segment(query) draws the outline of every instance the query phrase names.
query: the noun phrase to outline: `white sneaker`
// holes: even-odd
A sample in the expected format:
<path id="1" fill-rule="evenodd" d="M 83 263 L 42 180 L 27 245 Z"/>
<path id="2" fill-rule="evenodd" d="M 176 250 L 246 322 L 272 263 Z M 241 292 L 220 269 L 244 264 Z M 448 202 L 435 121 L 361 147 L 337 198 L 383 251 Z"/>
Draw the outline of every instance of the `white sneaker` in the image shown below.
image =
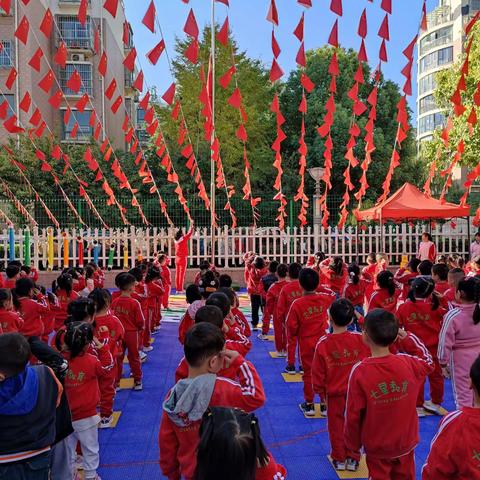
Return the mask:
<path id="1" fill-rule="evenodd" d="M 283 351 L 279 351 L 281 352 L 276 352 L 278 358 L 286 358 L 287 356 L 287 352 Z"/>
<path id="2" fill-rule="evenodd" d="M 143 389 L 143 385 L 141 381 L 139 382 L 135 382 L 133 390 L 138 391 L 144 390 Z"/>
<path id="3" fill-rule="evenodd" d="M 113 417 L 111 416 L 107 417 L 102 417 L 100 422 L 99 427 L 100 429 L 105 428 L 110 428 L 112 423 Z"/>
<path id="4" fill-rule="evenodd" d="M 141 351 L 146 352 L 151 352 L 154 348 L 153 346 L 149 346 L 147 347 L 143 347 L 143 350 Z"/>
<path id="5" fill-rule="evenodd" d="M 263 340 L 267 340 L 268 336 L 264 334 L 260 333 L 257 337 L 258 339 Z"/>
<path id="6" fill-rule="evenodd" d="M 440 405 L 434 403 L 430 400 L 426 400 L 423 405 L 423 409 L 429 412 L 433 413 L 437 415 L 441 415 L 442 413 L 443 407 Z"/>
<path id="7" fill-rule="evenodd" d="M 142 363 L 146 361 L 147 357 L 147 354 L 145 352 L 141 351 L 139 353 L 140 360 Z"/>
<path id="8" fill-rule="evenodd" d="M 417 416 L 420 418 L 425 417 L 426 415 L 426 413 L 423 407 L 418 407 L 416 408 L 417 412 Z"/>
<path id="9" fill-rule="evenodd" d="M 340 471 L 345 471 L 346 469 L 346 464 L 345 462 L 335 461 L 337 460 L 332 460 L 332 463 L 335 469 L 335 470 Z"/>

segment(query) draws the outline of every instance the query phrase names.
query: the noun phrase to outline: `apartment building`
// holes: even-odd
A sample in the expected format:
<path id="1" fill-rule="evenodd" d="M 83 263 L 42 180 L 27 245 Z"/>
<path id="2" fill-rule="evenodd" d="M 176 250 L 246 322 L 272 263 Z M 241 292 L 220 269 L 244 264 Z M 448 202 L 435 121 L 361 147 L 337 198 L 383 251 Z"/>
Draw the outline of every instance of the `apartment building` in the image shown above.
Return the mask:
<path id="1" fill-rule="evenodd" d="M 125 17 L 120 7 L 115 20 L 103 9 L 101 0 L 89 0 L 86 25 L 82 26 L 77 17 L 80 0 L 40 0 L 30 3 L 26 6 L 19 0 L 13 0 L 10 15 L 0 15 L 0 40 L 4 48 L 0 51 L 0 87 L 11 108 L 25 126 L 33 113 L 33 105 L 27 114 L 18 107 L 26 91 L 30 92 L 34 104 L 38 105 L 48 126 L 64 142 L 86 143 L 94 133 L 89 123 L 91 111 L 94 110 L 105 128 L 101 135 L 100 140 L 106 134 L 116 149 L 126 149 L 122 127 L 125 111 L 122 105 L 115 115 L 111 109 L 112 102 L 121 94 L 124 98 L 124 104 L 133 123 L 137 121 L 137 110 L 138 94 L 131 88 L 134 75 L 123 67 L 124 56 L 132 46 L 132 31 L 129 44 L 125 47 L 122 40 Z M 48 96 L 38 87 L 38 83 L 48 71 L 48 63 L 52 67 L 65 97 L 59 110 L 54 109 L 48 102 Z M 100 35 L 101 48 L 108 53 L 108 70 L 105 80 L 98 72 L 99 55 L 94 54 L 94 33 L 97 29 Z M 14 37 L 15 28 L 25 14 L 30 22 L 30 33 L 26 47 Z M 47 6 L 51 10 L 55 20 L 49 40 L 38 30 Z M 68 52 L 67 68 L 62 68 L 54 64 L 53 57 L 61 41 L 65 42 Z M 75 68 L 82 78 L 82 88 L 77 94 L 67 87 L 67 82 Z M 41 71 L 37 72 L 27 64 L 40 45 L 44 53 Z M 84 93 L 88 93 L 93 105 L 87 104 L 84 112 L 75 111 L 74 105 Z M 10 92 L 5 88 L 5 81 L 13 65 L 19 71 L 16 81 Z M 111 102 L 103 93 L 113 77 L 117 82 L 117 90 Z M 72 110 L 68 123 L 64 125 L 64 114 L 69 105 Z M 75 139 L 70 138 L 75 122 L 79 124 L 78 131 Z M 142 112 L 139 112 L 138 134 L 142 136 Z M 0 140 L 3 144 L 8 136 L 4 129 L 0 129 Z M 54 89 L 59 87 L 54 83 Z"/>

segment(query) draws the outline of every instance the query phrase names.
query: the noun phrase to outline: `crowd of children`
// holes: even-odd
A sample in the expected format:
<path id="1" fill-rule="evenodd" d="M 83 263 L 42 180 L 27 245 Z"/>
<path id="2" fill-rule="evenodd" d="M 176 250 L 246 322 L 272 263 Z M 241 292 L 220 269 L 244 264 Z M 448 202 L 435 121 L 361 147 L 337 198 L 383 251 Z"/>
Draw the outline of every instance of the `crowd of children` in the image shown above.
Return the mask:
<path id="1" fill-rule="evenodd" d="M 369 255 L 366 267 L 345 264 L 340 257 L 328 258 L 320 251 L 305 264 L 271 262 L 251 252 L 245 256 L 245 280 L 252 307 L 251 325 L 243 314 L 230 275 L 218 273 L 208 262 L 203 262 L 200 273 L 186 289 L 187 307 L 179 326 L 178 337 L 184 352 L 163 403 L 159 438 L 161 471 L 170 480 L 284 480 L 287 470 L 275 460 L 262 441 L 259 421 L 254 413 L 266 400 L 260 375 L 249 359 L 252 331 L 265 341 L 273 324 L 276 356 L 285 359 L 285 374 L 302 374 L 305 400 L 300 406 L 304 416 L 326 416 L 334 469 L 356 471 L 364 451 L 371 480 L 415 479 L 414 450 L 419 441 L 419 419 L 427 413 L 444 415 L 444 378 L 451 378 L 457 410 L 443 418 L 422 472 L 423 480 L 480 479 L 480 409 L 480 256 L 465 263 L 461 257 L 416 258 L 394 272 L 386 255 Z M 152 348 L 151 337 L 159 332 L 163 308 L 168 308 L 171 280 L 167 255 L 160 254 L 115 277 L 116 292 L 105 289 L 103 272 L 95 264 L 63 270 L 48 292 L 38 285 L 38 272 L 15 261 L 7 266 L 0 290 L 0 469 L 4 478 L 75 480 L 80 462 L 85 480 L 97 480 L 100 455 L 97 429 L 111 426 L 114 400 L 122 375 L 124 356 L 128 361 L 135 391 L 142 391 L 142 365 Z M 426 377 L 429 385 L 428 401 L 424 394 Z M 425 257 L 431 257 L 431 248 L 425 246 Z"/>

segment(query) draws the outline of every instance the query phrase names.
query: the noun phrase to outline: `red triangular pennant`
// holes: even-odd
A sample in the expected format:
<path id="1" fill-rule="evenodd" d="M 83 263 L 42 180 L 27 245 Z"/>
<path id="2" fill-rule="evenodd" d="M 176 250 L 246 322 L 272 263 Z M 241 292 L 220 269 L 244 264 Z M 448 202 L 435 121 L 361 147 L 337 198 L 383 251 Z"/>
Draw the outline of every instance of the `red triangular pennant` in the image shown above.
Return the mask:
<path id="1" fill-rule="evenodd" d="M 151 0 L 150 4 L 142 20 L 142 23 L 153 33 L 155 33 L 155 19 L 156 11 L 155 7 L 154 2 L 155 1 Z"/>
<path id="2" fill-rule="evenodd" d="M 50 9 L 47 9 L 42 20 L 39 30 L 44 34 L 47 39 L 49 39 L 51 35 L 53 24 L 53 17 L 51 12 Z"/>
<path id="3" fill-rule="evenodd" d="M 29 61 L 28 65 L 38 72 L 40 72 L 41 68 L 41 60 L 44 55 L 42 49 L 39 47 Z"/>
<path id="4" fill-rule="evenodd" d="M 23 16 L 14 33 L 14 36 L 19 40 L 25 45 L 26 45 L 28 41 L 29 29 L 29 24 L 28 20 L 26 16 Z"/>
<path id="5" fill-rule="evenodd" d="M 165 43 L 163 39 L 155 46 L 155 47 L 146 54 L 147 59 L 149 60 L 151 64 L 156 65 L 161 55 L 165 49 Z"/>

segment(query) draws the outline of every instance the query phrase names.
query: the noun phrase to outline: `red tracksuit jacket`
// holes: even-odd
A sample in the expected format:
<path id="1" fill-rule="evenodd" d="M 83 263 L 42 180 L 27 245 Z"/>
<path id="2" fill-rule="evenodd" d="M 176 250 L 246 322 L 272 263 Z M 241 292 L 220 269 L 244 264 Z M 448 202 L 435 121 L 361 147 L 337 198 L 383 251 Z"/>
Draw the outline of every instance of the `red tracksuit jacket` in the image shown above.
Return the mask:
<path id="1" fill-rule="evenodd" d="M 276 463 L 272 455 L 270 453 L 269 460 L 270 460 L 267 466 L 262 468 L 257 468 L 255 478 L 255 480 L 285 480 L 287 477 L 287 472 L 284 466 Z"/>
<path id="2" fill-rule="evenodd" d="M 359 306 L 363 307 L 364 303 L 365 303 L 365 299 L 367 288 L 370 282 L 363 279 L 360 279 L 358 284 L 348 283 L 345 288 L 344 297 L 350 301 L 354 306 Z"/>
<path id="3" fill-rule="evenodd" d="M 55 292 L 59 303 L 58 308 L 54 308 L 55 314 L 55 325 L 54 327 L 56 331 L 63 325 L 68 316 L 67 311 L 69 303 L 78 298 L 78 293 L 72 290 L 68 296 L 65 290 L 59 289 Z"/>
<path id="4" fill-rule="evenodd" d="M 247 269 L 249 275 L 245 275 L 247 282 L 247 291 L 249 295 L 258 295 L 265 296 L 265 293 L 261 279 L 268 273 L 268 268 L 260 269 L 256 269 L 252 263 L 248 263 L 245 268 Z"/>
<path id="5" fill-rule="evenodd" d="M 408 295 L 410 288 L 410 283 L 417 275 L 418 277 L 418 272 L 412 272 L 405 268 L 401 268 L 395 273 L 394 277 L 396 282 L 402 285 L 402 289 L 401 298 L 406 299 Z"/>
<path id="6" fill-rule="evenodd" d="M 14 333 L 20 331 L 23 325 L 23 320 L 17 312 L 3 309 L 0 309 L 0 327 L 3 333 Z"/>
<path id="7" fill-rule="evenodd" d="M 396 315 L 401 326 L 418 337 L 430 351 L 438 347 L 439 338 L 443 317 L 446 312 L 441 306 L 435 310 L 432 309 L 431 298 L 426 299 L 416 299 L 415 303 L 409 299 L 398 307 Z"/>
<path id="8" fill-rule="evenodd" d="M 243 335 L 247 336 L 245 337 L 250 337 L 252 332 L 251 333 L 251 328 L 248 321 L 243 313 L 239 308 L 235 307 L 231 309 L 231 312 L 235 319 Z"/>
<path id="9" fill-rule="evenodd" d="M 228 325 L 228 330 L 225 334 L 226 344 L 226 348 L 232 350 L 237 351 L 241 356 L 245 357 L 250 350 L 252 346 L 252 342 L 244 335 L 242 333 L 240 328 L 236 326 L 232 326 Z"/>
<path id="10" fill-rule="evenodd" d="M 425 347 L 420 345 L 424 358 L 414 357 L 406 354 L 390 355 L 378 358 L 369 357 L 354 366 L 349 379 L 345 423 L 345 442 L 348 449 L 358 451 L 363 446 L 367 455 L 373 458 L 390 459 L 405 455 L 415 448 L 419 440 L 416 406 L 418 392 L 426 377 L 434 368 L 432 359 Z"/>
<path id="11" fill-rule="evenodd" d="M 394 294 L 390 295 L 387 289 L 378 289 L 374 290 L 368 302 L 367 312 L 377 308 L 381 308 L 393 313 L 396 311 L 398 298 L 400 294 L 400 290 L 395 290 Z"/>
<path id="12" fill-rule="evenodd" d="M 146 304 L 148 308 L 153 308 L 156 306 L 157 302 L 161 302 L 161 300 L 165 291 L 164 287 L 162 283 L 158 281 L 154 281 L 146 283 L 146 287 L 147 295 Z"/>
<path id="13" fill-rule="evenodd" d="M 98 357 L 86 352 L 73 359 L 69 359 L 69 368 L 65 380 L 64 386 L 72 416 L 73 421 L 79 420 L 97 415 L 97 409 L 100 399 L 100 393 L 98 379 L 106 374 L 113 365 L 113 361 L 107 345 L 97 350 Z"/>
<path id="14" fill-rule="evenodd" d="M 131 331 L 138 331 L 143 330 L 145 323 L 143 312 L 140 303 L 136 300 L 130 297 L 123 296 L 119 296 L 112 302 L 111 307 L 112 312 L 121 322 L 126 332 Z"/>
<path id="15" fill-rule="evenodd" d="M 36 336 L 40 336 L 44 333 L 45 327 L 42 317 L 50 312 L 48 304 L 44 301 L 41 303 L 33 299 L 24 297 L 19 299 L 20 305 L 18 312 L 23 321 L 23 325 L 20 330 L 20 333 L 27 337 Z"/>
<path id="16" fill-rule="evenodd" d="M 442 419 L 439 430 L 432 442 L 430 451 L 422 470 L 422 480 L 480 480 L 480 408 L 464 407 L 462 409 L 452 412 Z"/>
<path id="17" fill-rule="evenodd" d="M 354 365 L 371 354 L 370 349 L 366 346 L 360 333 L 347 331 L 339 334 L 328 334 L 323 336 L 317 344 L 312 369 L 312 377 L 314 392 L 320 395 L 323 401 L 328 396 L 345 396 L 347 392 L 348 380 L 352 369 Z"/>
<path id="18" fill-rule="evenodd" d="M 280 293 L 283 288 L 288 283 L 285 279 L 281 279 L 271 285 L 266 295 L 266 303 L 265 308 L 264 317 L 271 315 L 275 319 L 278 313 L 276 308 L 278 300 Z"/>
<path id="19" fill-rule="evenodd" d="M 95 315 L 95 331 L 98 339 L 102 341 L 108 341 L 109 349 L 113 358 L 115 358 L 122 350 L 122 341 L 124 337 L 125 330 L 120 320 L 116 316 L 111 313 L 106 314 L 101 316 Z"/>
<path id="20" fill-rule="evenodd" d="M 329 267 L 330 263 L 330 259 L 326 259 L 321 265 L 320 269 L 324 279 L 325 279 L 325 286 L 326 286 L 335 292 L 340 294 L 344 291 L 347 280 L 348 274 L 346 266 L 344 264 L 340 274 L 336 274 Z"/>
<path id="21" fill-rule="evenodd" d="M 189 254 L 188 249 L 188 243 L 193 233 L 193 227 L 190 227 L 190 228 L 186 234 L 182 236 L 179 240 L 175 240 L 175 256 L 180 257 L 188 257 Z"/>
<path id="22" fill-rule="evenodd" d="M 278 297 L 277 306 L 277 314 L 280 322 L 284 323 L 293 301 L 303 296 L 303 290 L 300 285 L 298 280 L 294 280 L 286 283 L 283 287 Z"/>
<path id="23" fill-rule="evenodd" d="M 190 412 L 183 412 L 176 414 L 167 408 L 167 403 L 172 400 L 171 395 L 175 395 L 178 384 L 167 394 L 159 434 L 160 458 L 160 466 L 163 474 L 170 480 L 178 480 L 182 477 L 188 480 L 192 479 L 195 471 L 196 463 L 196 450 L 199 440 L 199 430 L 203 413 L 199 411 L 195 412 L 200 418 L 192 422 L 189 417 Z M 209 401 L 206 398 L 203 407 L 205 412 L 208 407 L 219 406 L 237 408 L 250 412 L 259 408 L 265 403 L 265 395 L 261 381 L 255 369 L 250 363 L 239 356 L 233 363 L 231 367 L 237 369 L 239 383 L 217 376 L 215 380 Z M 175 397 L 175 404 L 183 399 L 179 395 L 179 399 Z M 193 399 L 194 407 L 199 407 Z"/>
<path id="24" fill-rule="evenodd" d="M 441 295 L 444 295 L 446 291 L 450 289 L 450 286 L 448 282 L 446 281 L 440 281 L 435 284 L 435 292 L 436 292 Z"/>

